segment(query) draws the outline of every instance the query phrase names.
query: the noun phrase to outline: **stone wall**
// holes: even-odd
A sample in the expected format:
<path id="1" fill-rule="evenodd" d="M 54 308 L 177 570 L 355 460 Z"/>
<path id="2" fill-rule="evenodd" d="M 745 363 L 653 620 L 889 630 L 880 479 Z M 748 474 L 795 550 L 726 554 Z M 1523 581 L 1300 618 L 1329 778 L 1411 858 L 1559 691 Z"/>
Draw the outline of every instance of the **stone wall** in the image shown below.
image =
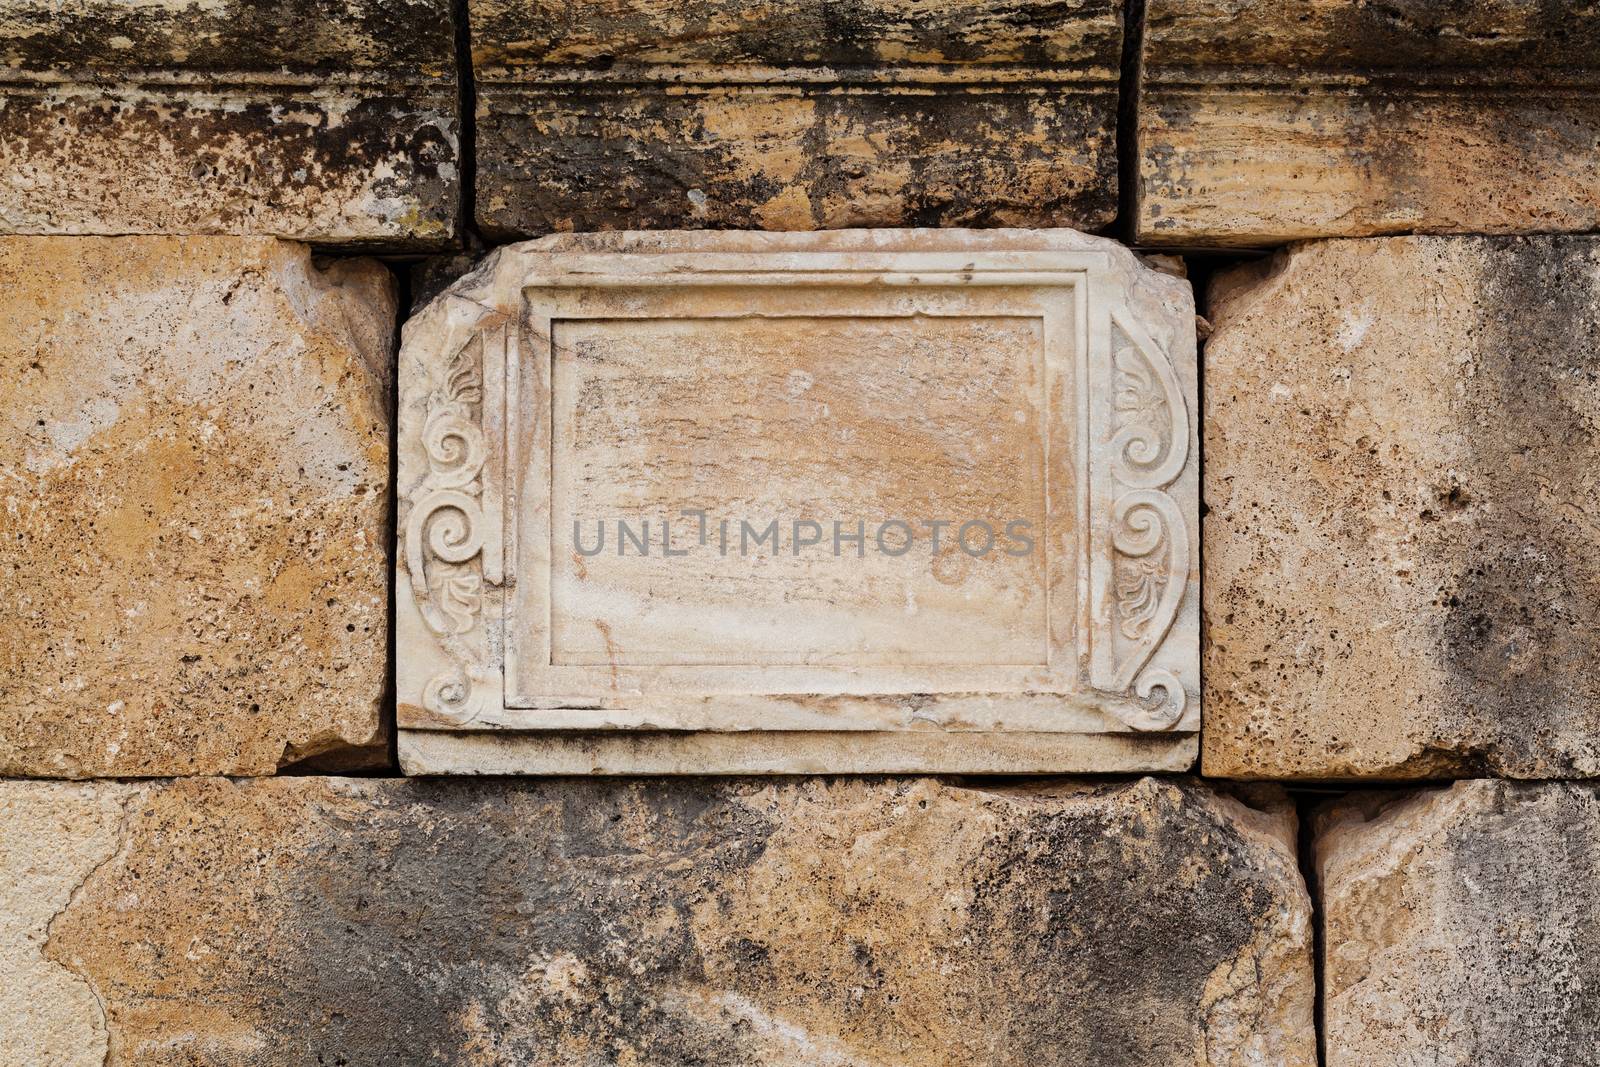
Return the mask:
<path id="1" fill-rule="evenodd" d="M 1580 4 L 1159 0 L 736 2 L 461 0 L 101 3 L 0 2 L 0 550 L 0 1065 L 619 1064 L 1600 1065 L 1600 967 L 1590 921 L 1600 863 L 1600 272 L 1600 14 Z M 1073 776 L 956 776 L 930 754 L 926 774 L 854 775 L 848 738 L 815 749 L 817 775 L 699 776 L 718 743 L 674 744 L 657 777 L 586 775 L 639 759 L 635 739 L 608 733 L 568 749 L 567 778 L 495 776 L 526 767 L 483 738 L 475 778 L 402 775 L 395 701 L 396 367 L 401 338 L 441 329 L 466 287 L 412 318 L 496 246 L 567 231 L 1072 228 L 1119 241 L 1194 287 L 1199 366 L 1201 750 L 1169 747 L 1149 776 L 1108 773 L 1133 740 L 1079 749 Z M 1050 762 L 1019 732 L 986 768 L 1031 772 Z M 798 770 L 782 738 L 767 738 L 766 764 Z"/>

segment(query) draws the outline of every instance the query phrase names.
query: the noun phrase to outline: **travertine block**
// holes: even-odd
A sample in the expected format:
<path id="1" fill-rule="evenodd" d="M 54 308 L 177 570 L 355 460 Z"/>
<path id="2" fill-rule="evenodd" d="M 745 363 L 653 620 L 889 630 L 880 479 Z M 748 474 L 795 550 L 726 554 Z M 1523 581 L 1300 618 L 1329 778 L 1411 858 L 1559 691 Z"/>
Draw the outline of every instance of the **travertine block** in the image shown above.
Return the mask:
<path id="1" fill-rule="evenodd" d="M 403 763 L 411 771 L 1096 771 L 1182 768 L 1191 760 L 1199 718 L 1194 319 L 1188 283 L 1145 266 L 1117 244 L 1068 231 L 910 231 L 797 234 L 644 233 L 559 237 L 501 249 L 408 322 L 401 358 L 398 675 L 400 725 Z"/>
<path id="2" fill-rule="evenodd" d="M 1109 226 L 1117 208 L 1115 129 L 1122 30 L 1121 0 L 1023 0 L 1019 3 L 878 0 L 842 5 L 826 0 L 696 0 L 690 3 L 641 0 L 578 6 L 547 0 L 470 0 L 477 101 L 477 222 L 493 236 L 511 237 L 577 230 L 677 227 L 785 230 L 904 225 Z"/>
<path id="3" fill-rule="evenodd" d="M 371 261 L 345 261 L 318 271 L 306 248 L 265 238 L 0 238 L 0 428 L 0 775 L 76 777 L 271 772 L 282 762 L 377 740 L 385 667 L 389 369 L 396 299 L 387 272 Z"/>
<path id="4" fill-rule="evenodd" d="M 1410 0 L 1379 4 L 1345 0 L 1148 0 L 1138 109 L 1139 174 L 1123 176 L 1136 184 L 1138 240 L 1175 245 L 1270 245 L 1297 238 L 1404 233 L 1585 231 L 1600 227 L 1600 11 L 1586 4 L 1536 4 L 1507 0 L 1462 5 Z"/>
<path id="5" fill-rule="evenodd" d="M 139 787 L 0 782 L 0 835 L 16 835 L 15 847 L 0 848 L 0 885 L 24 885 L 33 897 L 1 926 L 0 1049 L 23 1049 L 13 1063 L 99 1064 L 108 1043 L 127 1067 L 269 1067 L 283 1064 L 692 1065 L 1095 1063 L 1099 1067 L 1170 1067 L 1174 1064 L 1306 1067 L 1316 1064 L 1309 900 L 1295 864 L 1293 808 L 1269 792 L 1246 804 L 1184 779 L 965 790 L 927 780 L 462 782 L 283 778 L 237 782 L 195 779 Z"/>
<path id="6" fill-rule="evenodd" d="M 1354 777 L 1567 776 L 1600 774 L 1600 640 L 1592 623 L 1600 614 L 1600 401 L 1595 354 L 1600 348 L 1600 242 L 1590 238 L 1402 238 L 1298 245 L 1269 263 L 1219 278 L 1212 297 L 1213 333 L 1206 348 L 1206 771 L 1223 776 Z"/>
<path id="7" fill-rule="evenodd" d="M 1324 927 L 1324 1041 L 1328 1067 L 1424 1063 L 1438 1067 L 1519 1067 L 1531 1064 L 1591 1065 L 1600 1062 L 1600 1018 L 1595 991 L 1600 985 L 1600 938 L 1594 923 L 1600 867 L 1600 798 L 1591 784 L 1477 781 L 1397 799 L 1383 794 L 1357 794 L 1319 818 L 1316 845 L 1318 881 Z"/>
<path id="8" fill-rule="evenodd" d="M 326 243 L 412 248 L 441 246 L 453 236 L 460 205 L 454 41 L 448 0 L 313 0 L 105 3 L 76 0 L 0 0 L 0 234 L 212 234 L 269 235 Z"/>

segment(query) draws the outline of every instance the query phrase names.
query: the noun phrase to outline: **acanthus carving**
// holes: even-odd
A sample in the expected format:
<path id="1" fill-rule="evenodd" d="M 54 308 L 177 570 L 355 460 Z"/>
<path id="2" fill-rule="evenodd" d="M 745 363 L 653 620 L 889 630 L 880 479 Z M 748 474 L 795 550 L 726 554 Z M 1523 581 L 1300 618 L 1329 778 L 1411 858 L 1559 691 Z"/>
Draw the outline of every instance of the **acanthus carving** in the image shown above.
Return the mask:
<path id="1" fill-rule="evenodd" d="M 1171 484 L 1181 472 L 1187 457 L 1187 417 L 1181 389 L 1170 367 L 1162 360 L 1153 359 L 1132 342 L 1118 347 L 1112 360 L 1116 379 L 1113 404 L 1117 426 L 1111 442 L 1115 472 L 1119 481 L 1138 488 L 1158 488 Z"/>
<path id="2" fill-rule="evenodd" d="M 1177 501 L 1165 490 L 1181 475 L 1188 457 L 1188 409 L 1176 374 L 1164 355 L 1153 353 L 1118 324 L 1112 361 L 1115 387 L 1112 405 L 1112 475 L 1121 488 L 1110 507 L 1111 595 L 1114 634 L 1120 637 L 1111 674 L 1101 682 L 1114 691 L 1131 691 L 1143 707 L 1126 720 L 1138 730 L 1164 730 L 1179 723 L 1189 700 L 1181 681 L 1167 669 L 1146 667 L 1174 623 L 1187 586 L 1190 558 L 1189 534 Z"/>
<path id="3" fill-rule="evenodd" d="M 409 494 L 410 507 L 405 526 L 406 561 L 422 618 L 444 646 L 461 662 L 472 658 L 455 643 L 480 625 L 484 599 L 486 550 L 499 548 L 483 512 L 483 471 L 489 454 L 482 426 L 483 389 L 480 335 L 456 353 L 442 378 L 428 394 L 421 443 L 427 462 L 427 473 Z M 429 712 L 463 723 L 475 716 L 472 680 L 465 667 L 454 668 L 431 679 L 424 689 L 423 704 Z"/>

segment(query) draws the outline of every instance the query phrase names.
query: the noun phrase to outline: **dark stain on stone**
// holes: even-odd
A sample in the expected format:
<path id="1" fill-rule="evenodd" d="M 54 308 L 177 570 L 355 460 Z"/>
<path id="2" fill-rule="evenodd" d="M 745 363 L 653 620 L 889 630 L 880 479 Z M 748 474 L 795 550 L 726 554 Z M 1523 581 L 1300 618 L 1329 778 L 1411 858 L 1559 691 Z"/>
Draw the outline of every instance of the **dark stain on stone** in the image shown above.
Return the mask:
<path id="1" fill-rule="evenodd" d="M 1600 244 L 1589 238 L 1481 239 L 1487 269 L 1482 284 L 1480 331 L 1459 419 L 1472 451 L 1471 467 L 1460 474 L 1460 488 L 1469 502 L 1456 522 L 1434 524 L 1448 557 L 1464 561 L 1452 584 L 1439 594 L 1447 609 L 1442 632 L 1443 658 L 1463 708 L 1457 725 L 1463 737 L 1487 731 L 1498 741 L 1495 766 L 1528 772 L 1577 770 L 1600 755 L 1596 741 L 1573 751 L 1572 738 L 1600 738 L 1600 661 L 1595 634 L 1600 631 L 1600 490 L 1600 442 L 1596 438 L 1600 401 Z"/>
<path id="2" fill-rule="evenodd" d="M 488 232 L 501 239 L 553 231 L 674 227 L 797 229 L 917 225 L 1106 227 L 1116 215 L 1115 89 L 1070 92 L 1059 88 L 978 91 L 953 86 L 927 92 L 839 90 L 816 86 L 772 92 L 713 89 L 668 94 L 649 89 L 531 89 L 489 84 L 480 87 L 477 217 Z M 787 201 L 798 190 L 804 205 Z"/>
<path id="3" fill-rule="evenodd" d="M 1220 965 L 1247 967 L 1256 929 L 1276 929 L 1297 885 L 1291 856 L 1279 860 L 1198 783 L 1168 781 L 962 789 L 913 780 L 607 780 L 211 781 L 155 786 L 130 809 L 123 849 L 91 878 L 52 929 L 48 952 L 97 988 L 124 1048 L 158 1048 L 175 1029 L 184 1031 L 183 1062 L 199 1067 L 265 1067 L 270 1064 L 701 1065 L 932 1059 L 972 1064 L 1083 1063 L 1119 1067 L 1192 1061 L 1204 1038 L 1207 979 Z"/>
<path id="4" fill-rule="evenodd" d="M 759 859 L 774 826 L 737 798 L 740 787 L 710 787 L 694 782 L 554 781 L 534 782 L 414 782 L 396 790 L 392 800 L 333 823 L 281 882 L 291 928 L 272 938 L 274 982 L 289 1002 L 268 1014 L 278 1062 L 414 1063 L 471 1063 L 467 1049 L 493 1049 L 494 1063 L 618 1063 L 630 1054 L 649 1064 L 749 1063 L 736 1034 L 701 1025 L 660 1001 L 673 986 L 703 979 L 704 967 L 687 912 Z M 337 1005 L 344 1018 L 336 1028 L 305 1025 L 306 1008 Z"/>
<path id="5" fill-rule="evenodd" d="M 1383 2 L 1342 4 L 1332 9 L 1326 29 L 1303 40 L 1298 59 L 1311 65 L 1359 66 L 1371 69 L 1430 67 L 1463 70 L 1571 65 L 1591 65 L 1600 51 L 1600 14 L 1591 5 L 1575 5 L 1563 0 L 1536 0 L 1536 4 L 1485 4 L 1472 0 L 1387 0 Z"/>
<path id="6" fill-rule="evenodd" d="M 1440 908 L 1468 929 L 1452 939 L 1470 954 L 1462 973 L 1483 977 L 1497 992 L 1492 996 L 1461 989 L 1462 1001 L 1473 1000 L 1474 1032 L 1480 1036 L 1471 1060 L 1478 1067 L 1523 1067 L 1528 1063 L 1577 1064 L 1593 1062 L 1600 1022 L 1600 1000 L 1591 992 L 1600 985 L 1600 940 L 1590 919 L 1596 873 L 1600 873 L 1600 854 L 1595 833 L 1597 806 L 1594 786 L 1575 783 L 1496 783 L 1490 787 L 1498 794 L 1493 811 L 1472 810 L 1475 818 L 1455 822 L 1430 851 L 1444 858 L 1447 872 L 1437 884 L 1453 902 Z M 1538 937 L 1512 933 L 1536 924 Z"/>
<path id="7" fill-rule="evenodd" d="M 1007 1010 L 990 1018 L 1013 1063 L 1093 1064 L 1105 1067 L 1191 1062 L 1204 1025 L 1198 994 L 1219 962 L 1240 957 L 1272 910 L 1281 906 L 1281 877 L 1249 862 L 1260 849 L 1208 806 L 1196 803 L 1179 786 L 1163 783 L 1152 788 L 1147 804 L 1076 806 L 1057 812 L 1040 812 L 1018 826 L 1007 828 L 974 868 L 974 942 L 984 945 L 1007 998 Z M 1105 795 L 1148 786 L 1129 783 L 1098 788 Z M 1062 1011 L 1063 997 L 1090 1008 Z"/>
<path id="8" fill-rule="evenodd" d="M 1484 3 L 1477 0 L 1389 0 L 1320 4 L 1297 0 L 1287 3 L 1245 3 L 1226 5 L 1172 3 L 1152 4 L 1146 26 L 1150 60 L 1156 64 L 1219 67 L 1238 64 L 1307 70 L 1323 69 L 1385 71 L 1413 79 L 1429 71 L 1461 71 L 1481 79 L 1565 66 L 1590 68 L 1600 50 L 1600 8 L 1567 0 L 1534 0 L 1530 3 Z"/>
<path id="9" fill-rule="evenodd" d="M 290 1064 L 651 1064 L 662 1067 L 830 1061 L 1083 1062 L 1119 1067 L 1190 1062 L 1203 1039 L 1206 980 L 1218 966 L 1248 966 L 1254 930 L 1278 928 L 1298 886 L 1292 860 L 1247 833 L 1203 785 L 1172 780 L 966 790 L 914 779 L 770 781 L 747 779 L 384 781 L 186 779 L 143 791 L 130 803 L 122 848 L 84 884 L 51 929 L 46 954 L 94 984 L 122 1049 L 147 1049 L 133 1062 L 209 1067 Z"/>
<path id="10" fill-rule="evenodd" d="M 441 78 L 453 76 L 453 45 L 450 0 L 276 0 L 272 4 L 247 0 L 224 0 L 211 4 L 8 4 L 0 46 L 0 63 L 14 71 L 115 71 L 152 69 L 209 72 L 315 72 L 377 70 L 392 74 L 410 70 Z"/>
<path id="11" fill-rule="evenodd" d="M 666 50 L 676 59 L 700 63 L 869 65 L 910 52 L 932 63 L 1006 62 L 1091 63 L 1113 70 L 1118 63 L 1121 35 L 1120 4 L 1115 0 L 1025 0 L 993 5 L 905 0 L 706 0 L 690 6 L 631 0 L 598 8 L 577 6 L 557 0 L 480 0 L 474 6 L 475 41 L 480 64 L 529 64 L 579 62 L 602 54 L 627 63 Z"/>

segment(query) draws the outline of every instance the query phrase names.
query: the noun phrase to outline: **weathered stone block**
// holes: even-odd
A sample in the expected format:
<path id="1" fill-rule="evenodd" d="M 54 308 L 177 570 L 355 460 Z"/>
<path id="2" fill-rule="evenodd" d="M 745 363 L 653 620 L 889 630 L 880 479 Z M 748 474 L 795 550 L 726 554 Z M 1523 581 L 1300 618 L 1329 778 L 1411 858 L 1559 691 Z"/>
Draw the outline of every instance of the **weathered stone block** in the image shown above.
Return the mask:
<path id="1" fill-rule="evenodd" d="M 1600 905 L 1600 798 L 1592 784 L 1476 781 L 1404 797 L 1357 793 L 1317 819 L 1316 857 L 1324 930 L 1324 1036 L 1328 1067 L 1423 1063 L 1439 1067 L 1517 1067 L 1528 1064 L 1594 1065 L 1600 1044 L 1600 937 L 1593 918 Z"/>
<path id="2" fill-rule="evenodd" d="M 477 222 L 499 238 L 578 230 L 679 227 L 789 230 L 904 225 L 1109 226 L 1117 207 L 1115 128 L 1122 29 L 1121 0 L 1027 0 L 1014 4 L 869 0 L 865 3 L 630 0 L 577 7 L 552 0 L 470 0 L 477 101 Z"/>
<path id="3" fill-rule="evenodd" d="M 290 1063 L 653 1064 L 659 1065 L 1095 1063 L 1101 1067 L 1160 1067 L 1188 1063 L 1309 1067 L 1316 1062 L 1308 898 L 1295 863 L 1293 809 L 1269 792 L 1247 804 L 1184 780 L 967 789 L 926 781 L 401 781 L 280 778 L 240 782 L 213 779 L 87 790 L 57 783 L 0 783 L 0 881 L 34 894 L 0 931 L 9 980 L 0 989 L 0 1041 L 28 1051 L 16 1063 L 99 1063 L 108 1042 L 120 1064 L 247 1067 Z"/>
<path id="4" fill-rule="evenodd" d="M 1120 771 L 1187 767 L 1199 722 L 1194 320 L 1188 283 L 1145 266 L 1118 244 L 1068 231 L 907 230 L 793 234 L 646 233 L 564 236 L 503 248 L 408 322 L 401 358 L 399 545 L 396 552 L 399 724 L 404 730 L 402 765 L 414 772 L 726 771 Z"/>
<path id="5" fill-rule="evenodd" d="M 305 248 L 269 238 L 0 238 L 0 428 L 0 775 L 67 776 L 270 773 L 282 762 L 376 740 L 385 670 L 390 358 L 396 300 L 388 273 L 371 261 L 345 261 L 318 271 Z"/>
<path id="6" fill-rule="evenodd" d="M 453 235 L 460 206 L 454 41 L 448 0 L 315 0 L 107 3 L 49 0 L 0 0 L 0 81 L 6 83 L 0 114 L 0 232 L 15 234 L 266 234 L 318 242 L 410 248 L 444 245 Z"/>
<path id="7" fill-rule="evenodd" d="M 1600 242 L 1590 238 L 1407 238 L 1331 242 L 1294 247 L 1267 265 L 1220 277 L 1213 293 L 1214 332 L 1207 344 L 1205 582 L 1207 726 L 1203 743 L 1206 772 L 1226 776 L 1354 777 L 1567 776 L 1600 774 L 1600 637 L 1600 439 Z"/>
<path id="8" fill-rule="evenodd" d="M 1600 11 L 1583 4 L 1533 4 L 1507 0 L 1462 5 L 1410 0 L 1379 4 L 1346 0 L 1148 0 L 1138 109 L 1139 174 L 1123 176 L 1136 184 L 1138 241 L 1179 245 L 1267 245 L 1297 238 L 1415 232 L 1505 233 L 1593 230 L 1600 225 Z"/>

